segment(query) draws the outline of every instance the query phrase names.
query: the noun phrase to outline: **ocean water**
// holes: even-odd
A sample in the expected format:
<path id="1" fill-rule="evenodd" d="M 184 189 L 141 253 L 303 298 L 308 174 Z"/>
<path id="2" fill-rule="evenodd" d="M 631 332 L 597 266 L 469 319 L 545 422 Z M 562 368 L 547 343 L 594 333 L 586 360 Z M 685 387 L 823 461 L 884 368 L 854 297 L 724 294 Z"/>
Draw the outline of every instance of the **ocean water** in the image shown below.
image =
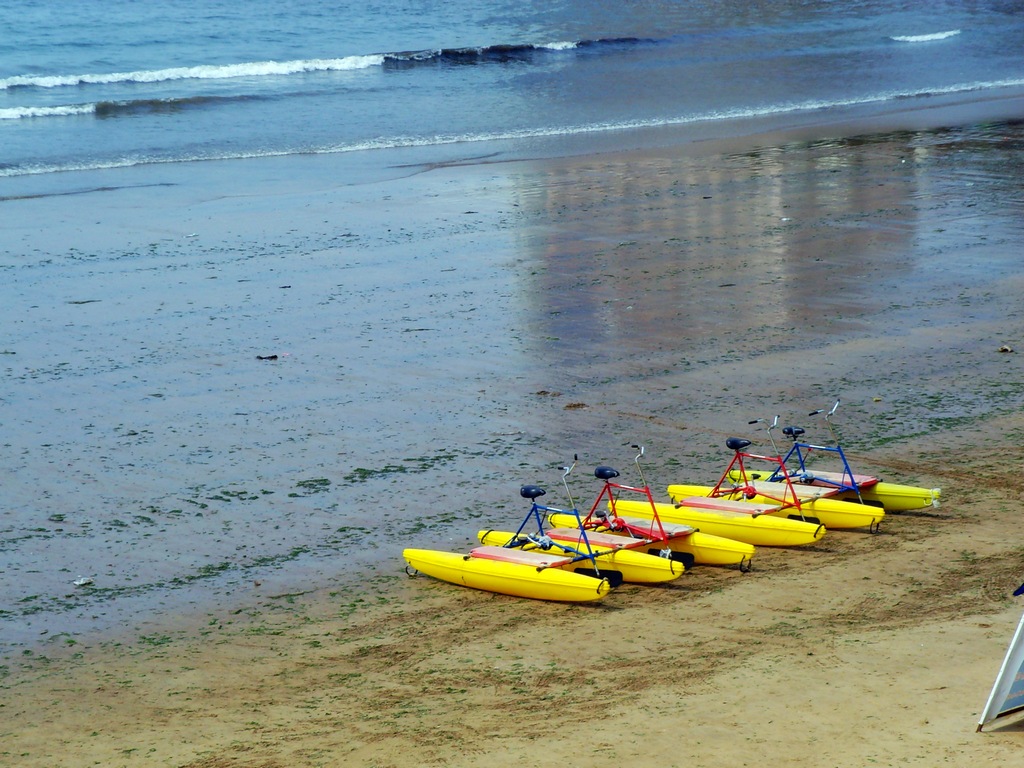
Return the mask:
<path id="1" fill-rule="evenodd" d="M 421 148 L 432 159 L 491 153 L 568 153 L 592 137 L 613 134 L 616 142 L 658 127 L 698 125 L 713 133 L 750 117 L 804 115 L 857 104 L 879 108 L 946 95 L 974 96 L 1024 86 L 1024 15 L 1018 2 L 904 2 L 872 0 L 827 0 L 771 3 L 631 0 L 611 5 L 575 0 L 556 2 L 368 0 L 362 2 L 201 0 L 165 5 L 126 0 L 78 0 L 71 4 L 0 0 L 0 178 L 142 164 L 303 153 L 371 153 L 386 164 L 398 149 Z"/>

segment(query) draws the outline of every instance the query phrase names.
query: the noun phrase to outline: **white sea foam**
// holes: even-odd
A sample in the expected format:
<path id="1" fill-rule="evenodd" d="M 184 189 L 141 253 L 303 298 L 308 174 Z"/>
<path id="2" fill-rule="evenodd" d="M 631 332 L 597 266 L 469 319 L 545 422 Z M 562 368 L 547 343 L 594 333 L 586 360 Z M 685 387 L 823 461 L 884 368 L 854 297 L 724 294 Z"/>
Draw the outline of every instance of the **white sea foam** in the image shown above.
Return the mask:
<path id="1" fill-rule="evenodd" d="M 27 118 L 58 117 L 91 114 L 95 113 L 96 107 L 94 103 L 84 105 L 76 105 L 45 107 L 28 107 L 0 108 L 0 120 L 10 120 Z"/>
<path id="2" fill-rule="evenodd" d="M 537 48 L 557 51 L 574 49 L 578 47 L 578 43 L 571 41 L 560 41 L 558 42 L 554 42 L 537 45 Z"/>
<path id="3" fill-rule="evenodd" d="M 384 60 L 384 55 L 375 54 L 331 59 L 314 59 L 279 62 L 275 61 L 254 62 L 228 65 L 212 65 L 98 74 L 58 75 L 21 75 L 0 79 L 0 90 L 22 87 L 54 88 L 87 84 L 105 84 L 131 82 L 150 83 L 189 79 L 220 79 L 288 75 L 309 72 L 358 70 L 381 65 Z"/>
<path id="4" fill-rule="evenodd" d="M 923 42 L 928 42 L 946 39 L 961 34 L 961 29 L 919 35 L 901 36 L 892 36 L 891 39 L 898 42 L 908 42 L 912 43 Z"/>

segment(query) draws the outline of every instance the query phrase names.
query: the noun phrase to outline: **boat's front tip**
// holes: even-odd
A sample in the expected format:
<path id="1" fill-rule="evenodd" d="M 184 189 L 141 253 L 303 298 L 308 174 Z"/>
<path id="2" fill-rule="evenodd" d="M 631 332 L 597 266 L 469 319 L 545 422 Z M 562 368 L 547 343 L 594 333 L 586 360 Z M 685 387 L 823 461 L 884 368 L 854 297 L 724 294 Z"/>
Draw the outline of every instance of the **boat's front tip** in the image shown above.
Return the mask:
<path id="1" fill-rule="evenodd" d="M 941 488 L 931 488 L 931 504 L 933 508 L 938 508 L 940 505 Z"/>

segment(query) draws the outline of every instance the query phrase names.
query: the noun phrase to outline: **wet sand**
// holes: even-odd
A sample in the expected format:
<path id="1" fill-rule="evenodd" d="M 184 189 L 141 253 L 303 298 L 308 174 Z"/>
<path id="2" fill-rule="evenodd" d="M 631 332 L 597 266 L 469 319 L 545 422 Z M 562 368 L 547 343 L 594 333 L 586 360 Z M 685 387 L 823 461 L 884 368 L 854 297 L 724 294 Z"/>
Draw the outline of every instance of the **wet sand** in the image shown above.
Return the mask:
<path id="1" fill-rule="evenodd" d="M 975 735 L 975 724 L 1022 608 L 1010 595 L 1024 578 L 1024 551 L 1019 542 L 1022 325 L 1020 127 L 970 124 L 926 133 L 825 131 L 552 160 L 396 168 L 372 176 L 351 171 L 351 158 L 309 157 L 183 168 L 138 169 L 27 183 L 5 195 L 3 342 L 4 567 L 0 584 L 4 693 L 0 756 L 24 766 L 554 765 L 571 752 L 577 764 L 751 765 L 769 760 L 799 766 L 1012 764 L 1022 729 L 1012 721 Z M 478 528 L 515 525 L 525 512 L 518 486 L 539 482 L 559 501 L 559 466 L 580 455 L 570 486 L 581 508 L 600 490 L 591 468 L 612 463 L 632 483 L 633 442 L 645 445 L 645 473 L 659 497 L 671 481 L 713 481 L 728 459 L 724 438 L 741 434 L 766 447 L 751 419 L 779 414 L 824 441 L 822 424 L 806 415 L 839 399 L 842 436 L 859 467 L 893 481 L 944 489 L 940 509 L 888 517 L 880 534 L 832 532 L 810 549 L 758 552 L 753 573 L 699 567 L 665 588 L 624 587 L 594 607 L 516 601 L 403 574 L 403 546 L 465 550 Z"/>

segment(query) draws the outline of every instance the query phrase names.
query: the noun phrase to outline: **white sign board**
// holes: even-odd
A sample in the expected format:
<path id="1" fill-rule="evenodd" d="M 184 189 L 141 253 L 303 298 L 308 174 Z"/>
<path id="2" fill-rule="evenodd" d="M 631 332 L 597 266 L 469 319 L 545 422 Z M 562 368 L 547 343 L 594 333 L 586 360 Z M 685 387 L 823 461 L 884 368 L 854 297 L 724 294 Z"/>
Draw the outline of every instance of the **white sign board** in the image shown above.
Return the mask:
<path id="1" fill-rule="evenodd" d="M 978 724 L 977 731 L 981 731 L 983 726 L 998 718 L 1024 708 L 1024 617 L 1023 615 L 1008 649 L 1008 650 Z M 1024 594 L 1024 585 L 1014 593 L 1015 594 Z"/>

